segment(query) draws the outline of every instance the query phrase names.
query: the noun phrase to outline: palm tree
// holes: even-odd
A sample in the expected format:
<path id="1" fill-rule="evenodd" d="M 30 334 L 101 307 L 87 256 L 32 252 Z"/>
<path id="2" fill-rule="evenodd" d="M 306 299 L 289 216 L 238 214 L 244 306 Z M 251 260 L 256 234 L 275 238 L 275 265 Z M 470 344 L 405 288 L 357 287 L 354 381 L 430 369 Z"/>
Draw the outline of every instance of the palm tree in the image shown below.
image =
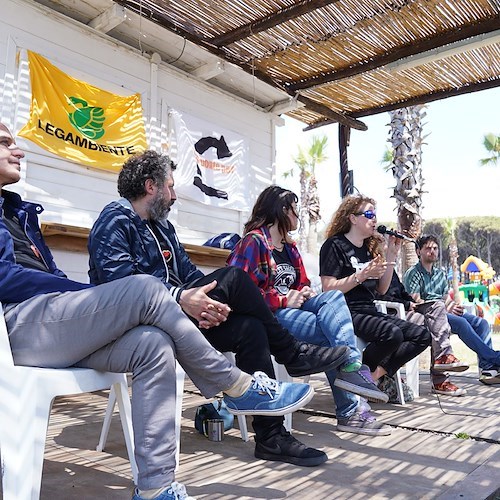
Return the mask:
<path id="1" fill-rule="evenodd" d="M 299 246 L 301 249 L 313 254 L 317 254 L 317 223 L 321 219 L 320 210 L 320 202 L 317 187 L 317 181 L 315 175 L 316 167 L 328 159 L 326 155 L 327 140 L 327 136 L 325 135 L 320 137 L 314 136 L 308 150 L 304 150 L 300 145 L 298 148 L 298 153 L 293 159 L 295 165 L 299 168 L 300 174 L 299 181 L 300 181 Z M 295 173 L 293 168 L 283 174 L 286 177 Z"/>
<path id="2" fill-rule="evenodd" d="M 486 158 L 478 160 L 481 166 L 486 166 L 488 165 L 497 166 L 500 158 L 500 136 L 490 133 L 485 135 L 483 139 L 483 143 L 484 147 L 490 156 Z"/>
<path id="3" fill-rule="evenodd" d="M 403 108 L 390 112 L 390 136 L 389 141 L 392 145 L 392 150 L 386 151 L 383 162 L 391 161 L 389 167 L 392 171 L 396 184 L 392 195 L 396 199 L 398 223 L 398 228 L 402 233 L 415 238 L 421 234 L 422 220 L 421 215 L 423 187 L 424 182 L 421 165 L 422 147 L 424 138 L 422 134 L 422 121 L 426 114 L 424 110 L 426 106 L 421 105 L 412 107 Z M 401 272 L 403 273 L 410 267 L 418 261 L 415 246 L 412 242 L 404 241 L 401 258 Z"/>
<path id="4" fill-rule="evenodd" d="M 452 270 L 452 284 L 454 300 L 457 304 L 460 304 L 459 281 L 460 274 L 459 270 L 458 261 L 458 247 L 456 237 L 456 228 L 457 224 L 455 219 L 446 219 L 445 224 L 445 235 L 449 242 L 449 250 L 450 262 Z"/>

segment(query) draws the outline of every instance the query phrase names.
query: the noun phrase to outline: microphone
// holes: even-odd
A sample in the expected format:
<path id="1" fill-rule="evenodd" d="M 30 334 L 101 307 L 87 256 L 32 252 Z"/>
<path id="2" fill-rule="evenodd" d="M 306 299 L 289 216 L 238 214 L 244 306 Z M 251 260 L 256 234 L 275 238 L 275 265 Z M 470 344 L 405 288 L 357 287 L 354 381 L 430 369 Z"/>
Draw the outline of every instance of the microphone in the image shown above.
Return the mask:
<path id="1" fill-rule="evenodd" d="M 389 229 L 384 225 L 380 225 L 377 227 L 377 231 L 381 234 L 386 234 L 401 239 L 408 241 L 414 242 L 415 240 L 405 235 L 390 229 Z"/>

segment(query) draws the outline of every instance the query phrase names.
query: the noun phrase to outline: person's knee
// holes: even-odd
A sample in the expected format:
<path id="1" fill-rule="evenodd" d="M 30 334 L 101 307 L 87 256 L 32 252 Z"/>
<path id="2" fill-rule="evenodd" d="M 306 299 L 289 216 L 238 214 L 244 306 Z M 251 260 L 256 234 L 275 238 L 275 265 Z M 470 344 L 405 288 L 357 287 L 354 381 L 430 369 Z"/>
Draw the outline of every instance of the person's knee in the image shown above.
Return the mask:
<path id="1" fill-rule="evenodd" d="M 384 341 L 389 344 L 398 346 L 403 343 L 404 339 L 404 335 L 401 329 L 395 325 L 391 325 L 384 333 L 381 337 L 382 341 Z"/>
<path id="2" fill-rule="evenodd" d="M 242 269 L 238 267 L 234 266 L 227 266 L 224 270 L 225 278 L 237 283 L 246 283 L 250 282 L 254 284 L 249 275 L 249 274 Z"/>
<path id="3" fill-rule="evenodd" d="M 136 354 L 134 362 L 136 364 L 135 368 L 138 368 L 138 365 L 142 366 L 169 367 L 175 366 L 175 346 L 173 341 L 170 336 L 157 327 L 151 326 L 145 326 L 141 325 L 129 331 L 128 334 L 132 336 L 132 344 Z"/>
<path id="4" fill-rule="evenodd" d="M 324 296 L 324 301 L 331 304 L 335 304 L 337 307 L 341 304 L 346 302 L 345 301 L 344 295 L 341 291 L 337 290 L 327 290 L 329 291 L 322 292 L 321 295 L 322 299 Z"/>

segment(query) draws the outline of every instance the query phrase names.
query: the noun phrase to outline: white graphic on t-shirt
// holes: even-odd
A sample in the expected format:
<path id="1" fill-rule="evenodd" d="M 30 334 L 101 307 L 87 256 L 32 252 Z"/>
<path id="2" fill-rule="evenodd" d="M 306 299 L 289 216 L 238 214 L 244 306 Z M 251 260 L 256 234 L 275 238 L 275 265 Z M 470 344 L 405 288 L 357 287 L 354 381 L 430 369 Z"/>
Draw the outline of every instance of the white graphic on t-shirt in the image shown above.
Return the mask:
<path id="1" fill-rule="evenodd" d="M 352 256 L 351 255 L 350 260 L 352 266 L 355 270 L 355 272 L 358 272 L 364 269 L 369 263 L 369 260 L 368 262 L 360 263 L 357 258 L 356 256 Z"/>
<path id="2" fill-rule="evenodd" d="M 275 289 L 282 295 L 286 295 L 289 291 L 291 287 L 294 283 L 296 279 L 296 273 L 294 267 L 286 262 L 284 263 L 277 264 L 274 285 Z"/>

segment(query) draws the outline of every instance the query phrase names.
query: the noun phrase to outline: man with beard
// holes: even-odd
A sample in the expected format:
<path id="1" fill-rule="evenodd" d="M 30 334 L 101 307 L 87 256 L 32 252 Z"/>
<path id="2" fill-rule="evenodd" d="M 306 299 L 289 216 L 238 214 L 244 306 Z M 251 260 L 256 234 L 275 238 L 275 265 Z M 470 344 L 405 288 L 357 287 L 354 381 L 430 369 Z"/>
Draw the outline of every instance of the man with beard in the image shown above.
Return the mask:
<path id="1" fill-rule="evenodd" d="M 132 412 L 136 461 L 138 468 L 138 485 L 132 500 L 159 500 L 188 499 L 184 486 L 174 481 L 176 444 L 174 428 L 176 377 L 176 359 L 204 395 L 209 399 L 222 391 L 228 408 L 237 414 L 279 415 L 300 408 L 310 400 L 314 391 L 308 385 L 281 383 L 271 380 L 263 373 L 251 375 L 243 373 L 212 347 L 187 317 L 159 280 L 147 275 L 129 277 L 99 286 L 72 281 L 58 268 L 41 234 L 38 217 L 43 210 L 41 205 L 24 201 L 17 193 L 4 189 L 20 180 L 23 154 L 6 126 L 0 123 L 0 297 L 15 365 L 53 368 L 76 367 L 121 373 L 132 372 Z M 9 465 L 2 455 L 2 476 Z"/>
<path id="2" fill-rule="evenodd" d="M 339 366 L 348 358 L 349 350 L 346 346 L 331 348 L 321 347 L 298 341 L 278 323 L 251 278 L 241 268 L 225 267 L 205 276 L 191 261 L 177 237 L 174 227 L 166 218 L 171 206 L 176 200 L 172 170 L 176 167 L 169 158 L 148 150 L 142 154 L 131 158 L 124 165 L 118 177 L 118 190 L 123 199 L 106 205 L 92 228 L 89 239 L 90 269 L 89 273 L 91 282 L 97 284 L 136 274 L 148 274 L 159 277 L 184 311 L 195 322 L 212 345 L 221 351 L 236 352 L 236 364 L 241 369 L 259 370 L 270 376 L 274 374 L 271 358 L 271 353 L 279 363 L 284 364 L 291 376 L 301 376 L 325 371 Z M 262 459 L 281 461 L 303 466 L 316 466 L 327 460 L 326 454 L 302 444 L 284 429 L 282 416 L 254 416 L 253 423 L 256 443 L 255 456 Z"/>

